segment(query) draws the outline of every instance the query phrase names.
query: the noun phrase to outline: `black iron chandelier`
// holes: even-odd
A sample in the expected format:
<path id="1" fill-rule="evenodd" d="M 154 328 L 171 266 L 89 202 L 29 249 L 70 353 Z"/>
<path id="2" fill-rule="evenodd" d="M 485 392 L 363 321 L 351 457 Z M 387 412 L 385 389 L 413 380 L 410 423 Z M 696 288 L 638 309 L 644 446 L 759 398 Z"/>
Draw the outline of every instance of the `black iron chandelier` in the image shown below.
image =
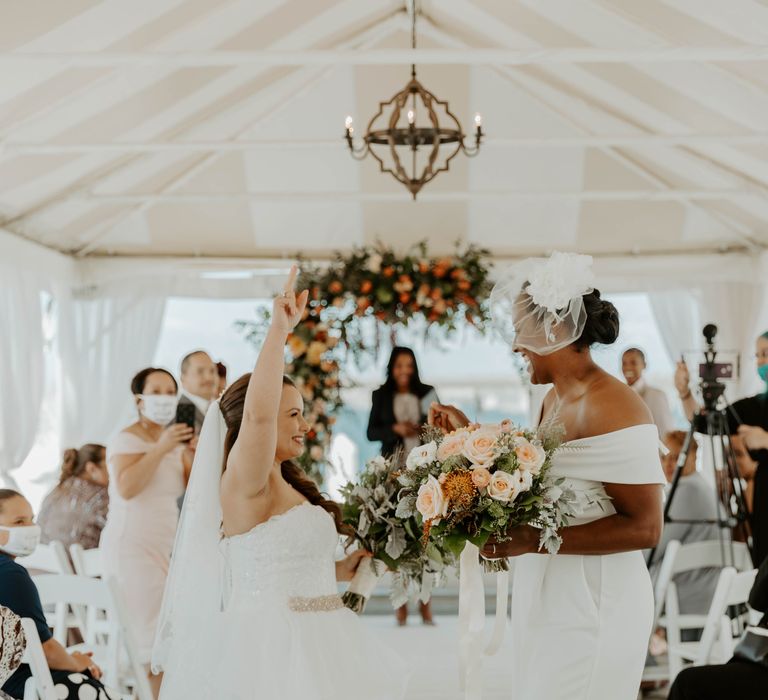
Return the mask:
<path id="1" fill-rule="evenodd" d="M 475 114 L 474 146 L 467 146 L 461 123 L 450 109 L 447 101 L 440 100 L 420 83 L 416 76 L 416 68 L 414 63 L 411 67 L 411 78 L 404 88 L 387 101 L 379 103 L 379 109 L 369 122 L 361 144 L 355 146 L 353 118 L 346 116 L 345 137 L 353 158 L 363 160 L 369 153 L 378 162 L 380 171 L 389 173 L 410 191 L 414 199 L 423 186 L 441 173 L 449 170 L 451 160 L 461 151 L 468 157 L 477 156 L 483 135 L 481 114 Z M 410 8 L 412 49 L 416 49 L 416 1 L 411 0 Z"/>

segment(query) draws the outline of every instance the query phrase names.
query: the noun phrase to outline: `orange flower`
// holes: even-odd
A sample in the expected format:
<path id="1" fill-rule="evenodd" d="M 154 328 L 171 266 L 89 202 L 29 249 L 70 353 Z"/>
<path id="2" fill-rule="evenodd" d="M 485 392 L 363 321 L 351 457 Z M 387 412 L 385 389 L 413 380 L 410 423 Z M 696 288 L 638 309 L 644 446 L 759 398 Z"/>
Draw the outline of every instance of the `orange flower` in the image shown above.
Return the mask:
<path id="1" fill-rule="evenodd" d="M 385 277 L 391 277 L 393 276 L 395 271 L 394 267 L 390 266 L 386 266 L 388 267 L 383 268 L 382 273 Z"/>
<path id="2" fill-rule="evenodd" d="M 373 288 L 373 283 L 369 280 L 364 280 L 360 286 L 360 292 L 363 294 L 367 294 L 371 292 Z"/>
<path id="3" fill-rule="evenodd" d="M 425 274 L 429 271 L 429 267 L 430 267 L 428 262 L 424 260 L 423 260 L 419 262 L 418 267 L 420 273 Z"/>
<path id="4" fill-rule="evenodd" d="M 441 299 L 442 295 L 442 290 L 439 288 L 434 288 L 429 295 L 433 300 Z"/>
<path id="5" fill-rule="evenodd" d="M 447 273 L 447 268 L 442 266 L 438 264 L 434 268 L 433 272 L 436 278 L 440 279 L 444 277 Z"/>
<path id="6" fill-rule="evenodd" d="M 295 335 L 291 335 L 288 340 L 288 348 L 291 354 L 295 359 L 303 355 L 306 351 L 308 346 L 305 341 Z"/>
<path id="7" fill-rule="evenodd" d="M 358 311 L 363 312 L 371 306 L 371 301 L 366 297 L 362 296 L 357 298 L 357 307 Z"/>
<path id="8" fill-rule="evenodd" d="M 461 279 L 463 280 L 458 281 L 457 285 L 458 289 L 463 291 L 467 291 L 472 288 L 471 287 L 471 283 L 467 280 Z"/>
<path id="9" fill-rule="evenodd" d="M 343 289 L 342 283 L 338 280 L 333 280 L 329 285 L 328 290 L 333 294 L 339 294 Z"/>
<path id="10" fill-rule="evenodd" d="M 463 268 L 454 268 L 451 273 L 451 278 L 457 280 L 461 280 L 466 279 L 466 274 Z"/>
<path id="11" fill-rule="evenodd" d="M 457 470 L 447 473 L 442 486 L 443 492 L 448 500 L 451 510 L 461 513 L 466 512 L 470 510 L 477 494 L 477 488 L 474 484 L 471 471 L 467 470 Z"/>
<path id="12" fill-rule="evenodd" d="M 405 304 L 407 304 L 410 299 L 410 294 L 404 292 L 399 295 L 399 299 L 400 303 Z"/>

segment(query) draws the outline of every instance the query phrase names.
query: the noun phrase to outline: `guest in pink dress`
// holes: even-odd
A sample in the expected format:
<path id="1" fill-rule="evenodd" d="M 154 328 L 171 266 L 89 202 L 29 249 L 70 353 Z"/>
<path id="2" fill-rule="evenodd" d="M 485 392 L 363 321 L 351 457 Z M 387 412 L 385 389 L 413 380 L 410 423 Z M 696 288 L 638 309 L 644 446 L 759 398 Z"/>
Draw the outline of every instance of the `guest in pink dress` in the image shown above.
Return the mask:
<path id="1" fill-rule="evenodd" d="M 175 417 L 178 386 L 172 375 L 164 369 L 148 368 L 136 374 L 131 386 L 139 412 L 139 420 L 121 431 L 106 447 L 110 476 L 110 506 L 106 525 L 100 538 L 106 577 L 114 577 L 120 587 L 142 655 L 148 663 L 153 641 L 178 520 L 177 500 L 184 491 L 191 467 L 191 450 L 185 445 L 193 436 L 193 429 L 184 424 L 172 423 Z M 161 679 L 150 674 L 150 680 L 157 697 Z"/>

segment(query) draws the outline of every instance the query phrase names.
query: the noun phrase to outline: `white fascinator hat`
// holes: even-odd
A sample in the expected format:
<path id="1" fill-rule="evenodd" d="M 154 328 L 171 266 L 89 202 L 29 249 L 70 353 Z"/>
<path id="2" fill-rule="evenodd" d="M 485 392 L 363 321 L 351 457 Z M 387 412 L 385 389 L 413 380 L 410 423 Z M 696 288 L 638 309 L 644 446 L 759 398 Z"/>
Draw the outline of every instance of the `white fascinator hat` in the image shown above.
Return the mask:
<path id="1" fill-rule="evenodd" d="M 531 258 L 514 264 L 501 275 L 490 295 L 490 309 L 494 326 L 507 342 L 540 355 L 550 354 L 573 343 L 581 337 L 587 318 L 584 302 L 584 296 L 594 291 L 593 260 L 591 256 L 572 253 L 555 252 L 548 258 Z"/>

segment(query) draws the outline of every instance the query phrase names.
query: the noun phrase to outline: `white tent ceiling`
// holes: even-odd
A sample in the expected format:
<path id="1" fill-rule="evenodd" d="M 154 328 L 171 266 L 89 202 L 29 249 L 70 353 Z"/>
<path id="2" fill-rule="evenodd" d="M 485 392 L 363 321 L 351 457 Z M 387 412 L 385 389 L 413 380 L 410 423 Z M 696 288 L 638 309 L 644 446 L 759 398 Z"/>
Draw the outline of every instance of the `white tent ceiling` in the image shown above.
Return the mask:
<path id="1" fill-rule="evenodd" d="M 322 259 L 334 249 L 382 239 L 400 246 L 428 237 L 435 248 L 448 249 L 459 239 L 490 247 L 499 256 L 539 253 L 555 248 L 612 255 L 738 251 L 749 255 L 768 246 L 768 5 L 757 0 L 545 0 L 422 0 L 416 57 L 422 82 L 450 105 L 468 129 L 476 109 L 483 113 L 488 139 L 477 159 L 458 158 L 412 202 L 406 190 L 368 160 L 352 161 L 341 136 L 347 112 L 364 125 L 377 106 L 405 84 L 412 58 L 405 5 L 393 0 L 34 0 L 0 4 L 0 228 L 74 257 L 133 256 L 275 257 L 301 253 Z"/>

